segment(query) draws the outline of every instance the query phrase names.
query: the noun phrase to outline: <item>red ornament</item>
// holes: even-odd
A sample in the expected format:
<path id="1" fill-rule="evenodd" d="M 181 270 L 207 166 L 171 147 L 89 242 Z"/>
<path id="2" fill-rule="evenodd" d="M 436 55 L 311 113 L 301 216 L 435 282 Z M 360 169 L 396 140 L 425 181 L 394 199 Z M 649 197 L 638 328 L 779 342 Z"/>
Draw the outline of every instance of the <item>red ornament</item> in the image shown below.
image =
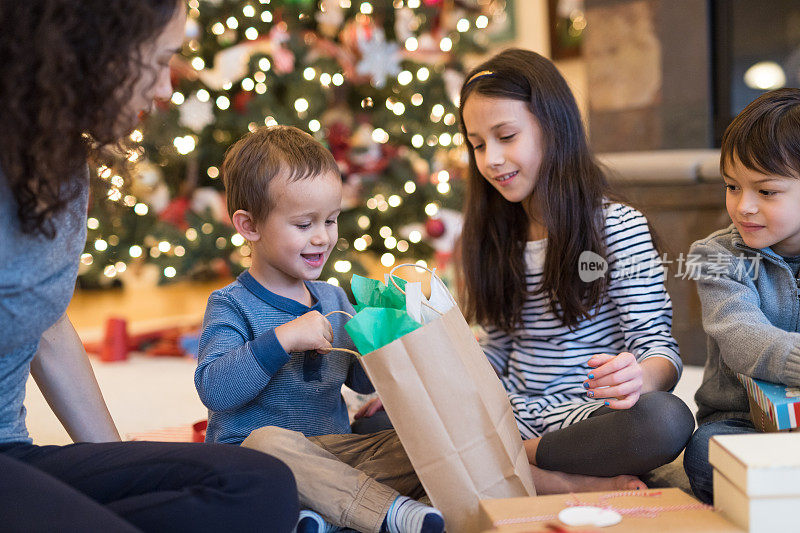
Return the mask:
<path id="1" fill-rule="evenodd" d="M 352 133 L 349 127 L 345 124 L 341 122 L 336 122 L 329 127 L 326 132 L 326 138 L 331 152 L 337 162 L 345 161 L 350 148 L 350 137 Z"/>
<path id="2" fill-rule="evenodd" d="M 190 206 L 190 200 L 188 196 L 175 197 L 160 214 L 159 218 L 163 221 L 167 222 L 185 231 L 189 226 L 189 225 L 186 219 L 186 214 Z"/>
<path id="3" fill-rule="evenodd" d="M 228 278 L 232 276 L 232 273 L 229 265 L 226 261 L 221 258 L 216 258 L 211 260 L 209 264 L 210 268 L 215 274 L 221 278 Z"/>
<path id="4" fill-rule="evenodd" d="M 430 237 L 435 239 L 441 237 L 445 232 L 445 227 L 444 223 L 441 219 L 437 218 L 430 218 L 426 221 L 425 226 L 426 232 Z"/>
<path id="5" fill-rule="evenodd" d="M 233 107 L 236 112 L 243 115 L 247 113 L 248 109 L 248 105 L 250 101 L 254 98 L 252 91 L 241 91 L 235 95 L 233 99 Z"/>

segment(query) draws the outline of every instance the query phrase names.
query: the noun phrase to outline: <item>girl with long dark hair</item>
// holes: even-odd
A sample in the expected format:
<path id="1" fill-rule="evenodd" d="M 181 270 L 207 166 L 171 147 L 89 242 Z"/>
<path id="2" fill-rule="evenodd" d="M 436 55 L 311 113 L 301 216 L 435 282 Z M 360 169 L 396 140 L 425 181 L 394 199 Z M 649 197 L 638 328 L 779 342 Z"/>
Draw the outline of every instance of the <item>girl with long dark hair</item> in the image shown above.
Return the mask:
<path id="1" fill-rule="evenodd" d="M 577 104 L 567 84 L 550 61 L 533 52 L 511 48 L 495 56 L 469 72 L 461 91 L 461 125 L 467 141 L 470 168 L 462 238 L 463 299 L 466 315 L 486 329 L 483 348 L 507 389 L 540 492 L 568 490 L 578 487 L 617 488 L 642 487 L 636 476 L 675 459 L 684 447 L 693 429 L 693 416 L 685 404 L 668 392 L 677 382 L 682 368 L 675 340 L 671 336 L 672 305 L 664 286 L 664 274 L 646 219 L 634 208 L 614 200 L 604 174 L 589 148 Z"/>
<path id="2" fill-rule="evenodd" d="M 80 256 L 85 243 L 89 179 L 86 158 L 99 146 L 112 143 L 133 129 L 141 112 L 149 110 L 154 98 L 169 99 L 171 93 L 169 59 L 182 45 L 187 11 L 181 0 L 0 0 L 0 54 L 3 70 L 0 80 L 0 345 L 0 510 L 3 530 L 16 531 L 240 531 L 291 531 L 298 518 L 298 501 L 294 479 L 286 466 L 272 457 L 235 446 L 141 442 L 122 442 L 105 404 L 80 341 L 65 312 L 74 289 Z M 26 429 L 23 401 L 29 372 L 34 377 L 47 400 L 76 444 L 65 446 L 34 446 Z"/>

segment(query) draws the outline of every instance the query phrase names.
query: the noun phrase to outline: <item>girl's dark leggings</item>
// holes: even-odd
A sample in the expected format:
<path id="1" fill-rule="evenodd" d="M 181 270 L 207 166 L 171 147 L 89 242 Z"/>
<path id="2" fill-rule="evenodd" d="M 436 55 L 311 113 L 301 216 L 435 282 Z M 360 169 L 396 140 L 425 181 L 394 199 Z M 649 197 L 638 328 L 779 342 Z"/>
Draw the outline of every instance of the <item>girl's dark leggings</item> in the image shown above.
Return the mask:
<path id="1" fill-rule="evenodd" d="M 606 477 L 621 475 L 641 475 L 674 460 L 685 447 L 694 429 L 694 418 L 690 410 L 683 401 L 668 392 L 657 391 L 644 394 L 631 409 L 615 410 L 608 407 L 603 407 L 594 412 L 589 418 L 559 430 L 544 434 L 537 448 L 536 459 L 540 468 L 576 474 Z"/>

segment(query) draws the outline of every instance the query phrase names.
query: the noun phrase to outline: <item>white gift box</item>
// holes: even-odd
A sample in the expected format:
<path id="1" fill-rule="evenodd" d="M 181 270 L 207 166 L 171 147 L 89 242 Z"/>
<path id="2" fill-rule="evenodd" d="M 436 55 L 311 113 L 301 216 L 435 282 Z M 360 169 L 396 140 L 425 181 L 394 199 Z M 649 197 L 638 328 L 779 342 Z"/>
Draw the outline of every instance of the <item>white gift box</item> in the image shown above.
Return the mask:
<path id="1" fill-rule="evenodd" d="M 734 523 L 752 532 L 799 531 L 800 527 L 796 514 L 800 506 L 800 433 L 770 433 L 766 434 L 724 435 L 712 437 L 709 447 L 709 460 L 714 469 L 713 477 L 714 489 L 714 506 Z"/>

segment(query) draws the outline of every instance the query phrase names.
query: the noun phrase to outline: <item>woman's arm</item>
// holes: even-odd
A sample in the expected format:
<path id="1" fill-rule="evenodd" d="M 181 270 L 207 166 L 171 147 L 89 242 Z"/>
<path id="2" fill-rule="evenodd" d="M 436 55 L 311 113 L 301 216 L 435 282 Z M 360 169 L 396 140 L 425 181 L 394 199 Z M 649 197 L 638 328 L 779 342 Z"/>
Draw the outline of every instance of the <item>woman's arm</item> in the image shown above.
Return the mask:
<path id="1" fill-rule="evenodd" d="M 82 343 L 68 318 L 65 314 L 42 335 L 38 351 L 31 363 L 31 373 L 49 405 L 73 440 L 77 442 L 98 442 L 119 441 L 120 437 L 105 403 Z"/>

